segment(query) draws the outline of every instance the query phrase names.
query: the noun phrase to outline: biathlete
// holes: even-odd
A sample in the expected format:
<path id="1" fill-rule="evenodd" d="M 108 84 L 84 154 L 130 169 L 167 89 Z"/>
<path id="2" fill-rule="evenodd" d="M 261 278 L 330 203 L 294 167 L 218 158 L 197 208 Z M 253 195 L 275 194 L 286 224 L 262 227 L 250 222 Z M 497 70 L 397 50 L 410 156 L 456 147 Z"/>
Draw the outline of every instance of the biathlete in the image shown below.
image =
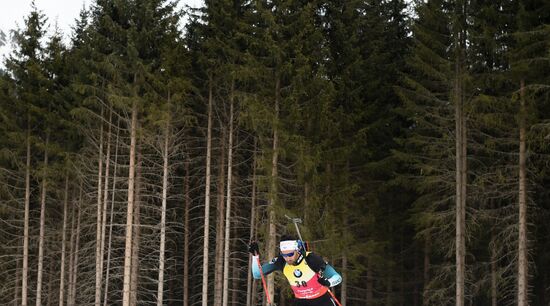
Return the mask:
<path id="1" fill-rule="evenodd" d="M 322 257 L 311 252 L 307 252 L 303 242 L 288 236 L 282 236 L 280 243 L 280 254 L 274 258 L 268 263 L 262 264 L 262 271 L 264 275 L 268 275 L 273 272 L 281 270 L 288 281 L 295 296 L 294 306 L 337 306 L 328 289 L 341 283 L 342 279 L 332 266 L 325 262 Z M 261 277 L 258 261 L 259 253 L 259 248 L 256 242 L 249 243 L 249 252 L 253 255 L 252 262 L 252 274 L 255 279 L 260 279 Z"/>

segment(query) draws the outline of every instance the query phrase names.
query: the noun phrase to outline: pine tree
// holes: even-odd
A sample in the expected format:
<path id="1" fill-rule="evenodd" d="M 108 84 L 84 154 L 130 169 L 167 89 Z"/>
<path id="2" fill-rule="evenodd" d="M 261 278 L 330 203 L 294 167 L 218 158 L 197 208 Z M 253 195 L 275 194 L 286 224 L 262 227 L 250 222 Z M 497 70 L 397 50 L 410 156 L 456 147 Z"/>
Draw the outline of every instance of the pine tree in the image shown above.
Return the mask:
<path id="1" fill-rule="evenodd" d="M 513 100 L 517 103 L 517 120 L 519 139 L 519 155 L 518 206 L 519 210 L 518 214 L 517 279 L 517 305 L 530 305 L 529 290 L 529 279 L 531 274 L 529 268 L 529 257 L 528 253 L 530 248 L 528 242 L 530 234 L 527 225 L 529 221 L 529 211 L 532 206 L 533 199 L 529 199 L 528 192 L 535 180 L 528 179 L 529 168 L 535 166 L 528 162 L 529 147 L 537 148 L 537 145 L 533 146 L 529 140 L 538 137 L 533 135 L 540 131 L 530 128 L 546 116 L 540 114 L 541 106 L 544 110 L 548 104 L 548 94 L 541 94 L 539 88 L 548 84 L 547 75 L 550 67 L 547 60 L 549 37 L 549 33 L 546 25 L 550 19 L 546 11 L 548 4 L 536 1 L 519 1 L 519 7 L 517 17 L 517 31 L 514 35 L 514 45 L 511 51 L 513 79 L 518 86 Z"/>
<path id="2" fill-rule="evenodd" d="M 251 267 L 245 245 L 250 239 L 262 242 L 262 262 L 276 256 L 278 235 L 296 231 L 282 216 L 286 214 L 303 218 L 302 235 L 345 279 L 334 291 L 343 304 L 426 305 L 548 305 L 548 215 L 549 55 L 548 4 L 541 0 L 487 1 L 431 0 L 412 3 L 401 0 L 335 1 L 207 1 L 202 9 L 187 11 L 191 20 L 180 33 L 181 15 L 174 2 L 159 0 L 98 0 L 82 10 L 67 47 L 62 44 L 61 33 L 45 34 L 45 17 L 35 8 L 14 36 L 15 50 L 0 73 L 0 256 L 0 304 L 147 304 L 212 304 L 235 305 L 246 298 L 247 305 L 259 304 L 264 291 L 245 269 Z M 287 305 L 290 293 L 282 275 L 270 276 L 268 292 L 275 303 Z"/>
<path id="3" fill-rule="evenodd" d="M 18 118 L 24 118 L 19 124 L 24 140 L 27 149 L 21 151 L 26 152 L 25 179 L 25 204 L 23 246 L 22 284 L 21 291 L 21 305 L 29 305 L 29 251 L 30 219 L 31 181 L 32 146 L 35 124 L 40 121 L 38 118 L 40 107 L 34 107 L 40 105 L 41 100 L 40 95 L 44 92 L 46 79 L 42 64 L 43 50 L 42 42 L 45 32 L 44 26 L 47 18 L 36 7 L 33 2 L 31 12 L 25 20 L 25 28 L 19 30 L 15 33 L 14 38 L 17 47 L 13 55 L 7 60 L 6 65 L 7 70 L 14 80 L 18 101 L 15 105 L 14 113 L 19 114 Z M 39 289 L 37 293 L 41 293 Z"/>
<path id="4" fill-rule="evenodd" d="M 473 206 L 479 207 L 478 213 L 470 216 L 483 226 L 473 227 L 473 231 L 481 231 L 472 235 L 477 238 L 471 244 L 472 252 L 477 254 L 479 260 L 472 264 L 474 273 L 472 287 L 485 289 L 488 294 L 477 293 L 471 298 L 475 301 L 491 300 L 492 305 L 500 304 L 511 292 L 510 264 L 503 264 L 513 257 L 509 242 L 516 239 L 511 238 L 511 224 L 515 223 L 515 214 L 506 200 L 510 195 L 511 188 L 516 176 L 514 172 L 515 157 L 508 153 L 516 147 L 509 136 L 510 127 L 508 123 L 513 122 L 513 106 L 510 99 L 511 89 L 507 74 L 509 63 L 506 53 L 512 42 L 510 34 L 513 29 L 513 13 L 517 8 L 517 2 L 479 2 L 472 6 L 471 13 L 471 40 L 468 60 L 471 64 L 472 81 L 477 91 L 468 108 L 470 123 L 469 133 L 472 140 L 469 150 L 474 158 L 471 162 L 470 171 L 472 179 L 470 191 Z"/>
<path id="5" fill-rule="evenodd" d="M 390 228 L 397 233 L 406 230 L 398 228 L 403 224 L 395 213 L 401 209 L 392 207 L 407 205 L 407 197 L 393 197 L 401 192 L 396 190 L 400 186 L 384 183 L 392 178 L 396 165 L 391 156 L 391 152 L 396 146 L 392 139 L 398 136 L 401 126 L 401 121 L 392 110 L 400 104 L 393 89 L 400 79 L 399 71 L 408 52 L 407 19 L 404 12 L 405 4 L 400 1 L 384 2 L 380 1 L 356 2 L 333 2 L 327 5 L 326 28 L 331 57 L 328 73 L 336 90 L 333 114 L 337 116 L 338 131 L 329 137 L 335 141 L 328 146 L 337 147 L 326 160 L 336 164 L 334 174 L 328 178 L 332 184 L 338 184 L 331 188 L 330 193 L 340 194 L 341 198 L 328 196 L 331 202 L 348 204 L 336 208 L 334 213 L 343 218 L 336 224 L 336 228 L 344 228 L 346 224 L 361 224 L 368 229 L 363 236 L 340 240 L 343 246 L 349 244 L 356 246 L 345 253 L 350 267 L 361 260 L 378 263 L 369 265 L 368 279 L 373 280 L 378 266 L 386 277 L 385 283 L 388 290 L 392 285 L 391 261 L 378 260 L 383 257 L 389 259 L 396 248 L 399 244 L 390 242 L 388 228 L 379 226 L 370 220 L 381 218 L 392 220 Z M 359 216 L 366 205 L 361 202 L 366 202 L 368 217 L 357 220 L 351 216 Z M 394 293 L 386 290 L 387 304 Z M 357 274 L 361 273 L 362 268 L 358 265 L 354 267 Z M 340 234 L 336 231 L 335 236 L 348 235 L 349 231 Z M 344 187 L 345 192 L 337 190 Z M 396 203 L 388 206 L 384 203 Z M 387 244 L 387 249 L 380 248 Z M 363 254 L 365 258 L 359 259 Z"/>
<path id="6" fill-rule="evenodd" d="M 458 3 L 450 3 L 446 1 L 429 1 L 417 7 L 418 18 L 413 27 L 415 38 L 412 53 L 407 63 L 407 72 L 403 81 L 406 85 L 397 90 L 404 104 L 402 113 L 409 122 L 406 140 L 402 145 L 407 154 L 396 151 L 397 158 L 402 159 L 410 165 L 411 176 L 415 178 L 412 182 L 420 195 L 415 202 L 415 212 L 414 221 L 417 225 L 419 236 L 429 240 L 432 235 L 439 237 L 436 248 L 442 256 L 441 270 L 434 275 L 430 283 L 423 286 L 441 286 L 439 291 L 431 287 L 429 296 L 423 297 L 431 303 L 464 305 L 464 254 L 465 181 L 465 154 L 466 139 L 464 107 L 463 100 L 465 87 L 464 48 L 463 7 Z M 456 251 L 456 280 L 449 279 L 449 262 L 453 251 Z M 456 285 L 456 297 L 452 300 L 450 292 L 445 290 L 449 283 Z M 456 222 L 451 221 L 449 212 L 455 212 Z M 455 230 L 457 239 L 456 243 L 451 243 Z M 456 142 L 456 151 L 452 150 Z"/>

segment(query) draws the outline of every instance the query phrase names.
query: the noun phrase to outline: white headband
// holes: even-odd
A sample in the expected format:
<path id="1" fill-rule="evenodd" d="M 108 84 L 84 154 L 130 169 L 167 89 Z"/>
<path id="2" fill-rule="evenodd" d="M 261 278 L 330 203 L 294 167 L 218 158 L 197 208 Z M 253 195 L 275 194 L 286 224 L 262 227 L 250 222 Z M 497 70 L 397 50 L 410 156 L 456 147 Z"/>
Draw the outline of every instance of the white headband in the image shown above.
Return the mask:
<path id="1" fill-rule="evenodd" d="M 281 241 L 280 244 L 280 248 L 281 252 L 294 251 L 299 249 L 298 246 L 298 242 L 295 240 L 289 240 L 285 241 Z"/>

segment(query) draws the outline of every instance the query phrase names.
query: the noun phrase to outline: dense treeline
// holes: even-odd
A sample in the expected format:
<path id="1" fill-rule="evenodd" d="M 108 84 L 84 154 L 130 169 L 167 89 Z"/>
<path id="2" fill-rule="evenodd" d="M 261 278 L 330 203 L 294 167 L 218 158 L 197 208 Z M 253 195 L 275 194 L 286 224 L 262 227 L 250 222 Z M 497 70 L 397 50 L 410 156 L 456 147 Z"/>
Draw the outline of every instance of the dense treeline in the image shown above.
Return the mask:
<path id="1" fill-rule="evenodd" d="M 295 233 L 285 214 L 303 219 L 302 234 L 309 244 L 342 274 L 344 282 L 334 290 L 343 305 L 548 305 L 550 301 L 549 237 L 550 169 L 550 4 L 543 0 L 472 1 L 460 0 L 430 0 L 413 2 L 401 0 L 264 1 L 206 0 L 202 8 L 180 11 L 176 2 L 164 0 L 97 0 L 77 18 L 68 42 L 58 31 L 48 31 L 48 18 L 34 5 L 23 26 L 10 35 L 16 49 L 5 59 L 0 78 L 0 305 L 265 305 L 262 283 L 251 279 L 247 243 L 259 240 L 264 261 L 276 256 L 278 236 Z M 291 294 L 283 276 L 268 276 L 268 291 L 278 305 L 291 305 Z"/>

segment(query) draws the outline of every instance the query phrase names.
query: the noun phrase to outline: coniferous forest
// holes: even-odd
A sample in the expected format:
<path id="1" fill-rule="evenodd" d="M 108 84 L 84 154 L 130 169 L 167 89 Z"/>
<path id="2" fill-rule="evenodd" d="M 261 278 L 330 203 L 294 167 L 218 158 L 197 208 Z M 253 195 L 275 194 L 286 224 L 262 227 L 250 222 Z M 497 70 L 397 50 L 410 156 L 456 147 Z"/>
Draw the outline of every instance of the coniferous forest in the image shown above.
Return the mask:
<path id="1" fill-rule="evenodd" d="M 12 42 L 14 49 L 4 60 L 0 81 L 0 305 L 184 305 L 267 305 L 262 281 L 252 280 L 248 242 L 259 241 L 262 262 L 277 256 L 280 235 L 297 233 L 286 216 L 301 218 L 300 231 L 312 251 L 319 254 L 341 274 L 344 281 L 333 290 L 342 305 L 430 306 L 550 306 L 550 18 L 549 0 L 206 0 L 202 8 L 192 9 L 168 0 L 94 0 L 75 21 L 71 33 L 61 33 L 35 4 L 22 25 L 12 33 L 1 34 L 0 43 Z M 267 291 L 277 306 L 292 305 L 292 294 L 282 273 L 267 276 Z"/>

